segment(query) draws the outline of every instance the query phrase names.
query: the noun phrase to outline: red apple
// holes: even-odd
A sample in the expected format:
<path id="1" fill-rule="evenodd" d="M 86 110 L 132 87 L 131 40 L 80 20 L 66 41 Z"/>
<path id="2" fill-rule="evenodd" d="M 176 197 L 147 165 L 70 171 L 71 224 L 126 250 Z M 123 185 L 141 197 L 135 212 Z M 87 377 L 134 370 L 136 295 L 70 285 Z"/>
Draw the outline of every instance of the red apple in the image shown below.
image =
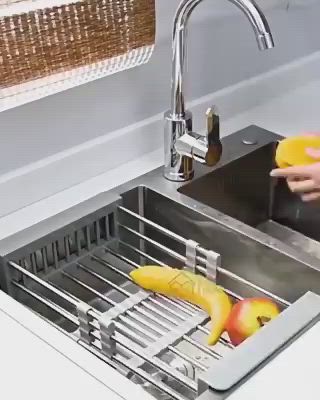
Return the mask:
<path id="1" fill-rule="evenodd" d="M 277 305 L 269 299 L 263 298 L 253 298 L 240 301 L 234 305 L 225 327 L 228 334 L 233 345 L 237 346 L 238 345 L 258 331 L 265 324 L 279 315 L 280 311 Z"/>

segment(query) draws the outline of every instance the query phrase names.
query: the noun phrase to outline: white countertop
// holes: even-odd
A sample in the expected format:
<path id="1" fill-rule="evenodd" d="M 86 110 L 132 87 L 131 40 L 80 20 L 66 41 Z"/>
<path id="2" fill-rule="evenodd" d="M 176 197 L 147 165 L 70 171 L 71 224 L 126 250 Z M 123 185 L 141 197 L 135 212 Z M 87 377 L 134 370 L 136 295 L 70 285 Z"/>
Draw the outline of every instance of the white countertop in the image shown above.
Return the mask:
<path id="1" fill-rule="evenodd" d="M 120 400 L 127 399 L 128 390 L 130 394 L 130 400 L 153 400 L 152 395 L 147 395 L 141 387 L 130 382 L 113 368 L 85 349 L 73 340 L 56 329 L 7 295 L 0 291 L 0 317 L 1 335 L 0 354 L 1 390 L 2 398 L 9 400 L 25 399 L 42 400 L 73 399 L 82 400 L 93 399 Z"/>
<path id="2" fill-rule="evenodd" d="M 81 369 L 71 365 L 68 361 L 61 359 L 57 365 L 52 360 L 53 354 L 51 349 L 26 331 L 14 321 L 0 312 L 0 321 L 2 328 L 1 354 L 2 364 L 2 382 L 8 392 L 10 387 L 16 390 L 20 387 L 33 393 L 32 398 L 36 400 L 56 396 L 63 397 L 84 398 L 84 393 L 96 394 L 95 398 L 99 398 L 100 384 L 94 386 L 91 392 L 92 377 L 84 376 Z M 224 136 L 249 125 L 254 124 L 286 136 L 306 131 L 320 130 L 320 71 L 318 80 L 314 80 L 291 91 L 287 91 L 275 98 L 269 98 L 257 107 L 253 107 L 222 122 L 222 129 Z M 160 166 L 162 162 L 162 150 L 159 149 L 121 166 L 82 183 L 0 219 L 0 239 L 6 237 L 43 219 L 55 214 L 100 192 L 108 190 L 140 175 Z M 235 393 L 232 399 L 241 400 L 283 398 L 279 391 L 275 393 L 271 391 L 272 385 L 260 383 L 260 377 L 258 373 L 239 393 Z M 319 336 L 320 330 L 318 325 L 298 341 L 290 352 L 292 359 L 290 367 L 294 367 L 297 360 L 302 360 L 307 365 L 306 357 L 312 357 L 318 358 L 320 351 L 320 346 L 311 346 L 310 336 Z M 273 382 L 280 378 L 279 368 L 285 368 L 279 356 L 277 368 L 268 368 L 268 381 Z M 295 380 L 301 379 L 300 372 L 294 368 L 289 370 L 287 366 L 284 374 L 288 379 L 286 385 L 290 386 L 290 376 Z M 309 366 L 308 377 L 316 380 L 316 371 Z M 300 399 L 298 392 L 294 391 L 289 399 Z M 58 374 L 61 385 L 56 385 Z M 312 338 L 312 343 L 317 342 L 316 338 Z M 34 385 L 40 381 L 42 382 L 40 386 Z M 284 398 L 289 398 L 286 391 Z M 6 397 L 14 399 L 19 397 Z"/>
<path id="3" fill-rule="evenodd" d="M 103 384 L 80 368 L 74 363 L 51 347 L 0 310 L 1 340 L 1 391 L 3 398 L 10 400 L 21 399 L 84 399 L 90 398 L 95 399 L 101 399 L 106 397 L 106 388 Z M 109 392 L 110 400 L 119 400 L 122 398 L 113 393 L 113 397 Z"/>
<path id="4" fill-rule="evenodd" d="M 319 373 L 318 362 L 320 355 L 320 346 L 317 345 L 319 340 L 320 332 L 320 322 L 309 330 L 302 336 L 296 340 L 293 344 L 280 354 L 272 361 L 254 375 L 251 379 L 232 394 L 228 400 L 269 400 L 273 399 L 278 400 L 315 400 L 319 398 L 319 387 L 318 383 L 319 379 Z"/>

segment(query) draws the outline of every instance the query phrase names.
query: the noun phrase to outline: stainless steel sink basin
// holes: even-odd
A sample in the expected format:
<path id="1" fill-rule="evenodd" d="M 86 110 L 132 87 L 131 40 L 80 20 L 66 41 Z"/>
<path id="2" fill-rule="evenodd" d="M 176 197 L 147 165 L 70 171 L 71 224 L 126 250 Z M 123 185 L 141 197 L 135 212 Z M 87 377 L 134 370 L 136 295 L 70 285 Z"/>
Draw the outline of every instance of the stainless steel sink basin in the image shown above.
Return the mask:
<path id="1" fill-rule="evenodd" d="M 215 346 L 207 346 L 206 339 L 211 327 L 208 315 L 192 304 L 143 290 L 132 282 L 128 272 L 147 264 L 166 265 L 189 268 L 210 278 L 216 272 L 216 282 L 222 286 L 234 302 L 251 296 L 268 297 L 277 302 L 283 311 L 282 316 L 296 307 L 291 304 L 310 291 L 320 294 L 319 261 L 284 246 L 282 242 L 247 224 L 235 219 L 181 193 L 185 188 L 183 184 L 175 184 L 163 178 L 161 168 L 108 192 L 100 195 L 5 239 L 0 241 L 0 289 L 25 306 L 127 378 L 126 382 L 134 387 L 141 386 L 157 400 L 196 400 L 207 383 L 206 372 L 224 362 L 233 354 L 244 362 L 250 358 L 241 356 L 231 344 L 228 336 L 224 333 Z M 254 213 L 247 212 L 252 218 L 252 226 L 267 221 L 265 210 L 257 208 Z M 266 142 L 260 146 L 263 154 L 270 152 L 272 148 Z M 237 155 L 249 152 L 247 146 L 243 145 Z M 299 320 L 298 333 L 301 329 L 300 312 L 293 317 Z M 202 170 L 197 177 L 207 176 L 207 170 Z M 226 150 L 223 162 L 228 164 L 228 154 Z M 257 345 L 253 351 L 261 350 L 263 346 Z M 274 327 L 277 338 L 280 331 Z M 246 130 L 246 140 L 251 141 Z M 245 138 L 238 134 L 237 140 Z M 197 179 L 190 186 L 199 183 Z"/>
<path id="2" fill-rule="evenodd" d="M 257 229 L 281 241 L 287 245 L 294 247 L 315 257 L 320 258 L 320 204 L 304 204 L 298 196 L 290 192 L 284 180 L 277 180 L 270 178 L 269 174 L 274 165 L 274 157 L 278 136 L 272 134 L 255 127 L 250 127 L 239 134 L 235 134 L 230 137 L 224 147 L 227 151 L 231 149 L 225 161 L 218 167 L 179 189 L 181 193 L 218 210 L 227 215 L 241 222 Z M 246 135 L 250 137 L 245 139 Z"/>
<path id="3" fill-rule="evenodd" d="M 245 232 L 241 232 L 237 224 L 230 226 L 227 220 L 222 217 L 215 219 L 188 206 L 188 204 L 175 201 L 146 186 L 141 186 L 124 194 L 123 198 L 125 207 L 164 227 L 170 231 L 182 237 L 195 241 L 205 248 L 220 253 L 222 260 L 222 266 L 218 270 L 218 283 L 243 297 L 261 295 L 258 290 L 244 284 L 236 278 L 241 277 L 286 301 L 293 302 L 310 289 L 320 294 L 320 282 L 317 269 L 309 268 L 308 264 L 294 258 L 274 246 L 267 246 L 268 242 L 261 242 L 259 237 L 252 238 Z M 146 226 L 143 233 L 152 240 L 170 249 L 175 253 L 181 254 L 185 253 L 185 245 L 164 235 L 151 227 Z M 152 243 L 144 242 L 143 245 L 146 253 L 168 265 L 182 267 L 185 260 L 180 260 L 157 247 Z M 139 238 L 135 238 L 125 229 L 120 229 L 120 234 L 124 242 L 135 240 L 135 246 L 139 246 Z M 138 264 L 150 263 L 150 259 L 143 259 L 134 259 Z M 139 222 L 133 220 L 134 224 L 132 228 L 139 229 Z M 125 224 L 129 224 L 128 215 L 123 216 L 126 217 Z M 232 274 L 236 274 L 234 280 Z"/>

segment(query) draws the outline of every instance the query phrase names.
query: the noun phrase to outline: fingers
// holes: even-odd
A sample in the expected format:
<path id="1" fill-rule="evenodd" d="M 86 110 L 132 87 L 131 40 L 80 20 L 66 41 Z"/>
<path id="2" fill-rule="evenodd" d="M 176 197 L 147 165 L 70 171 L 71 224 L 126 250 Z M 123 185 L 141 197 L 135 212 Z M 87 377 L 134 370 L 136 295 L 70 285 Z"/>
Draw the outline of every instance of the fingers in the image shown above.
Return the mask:
<path id="1" fill-rule="evenodd" d="M 310 202 L 320 200 L 320 191 L 313 191 L 315 192 L 304 194 L 301 197 L 301 199 L 305 202 Z"/>
<path id="2" fill-rule="evenodd" d="M 320 136 L 320 132 L 306 132 L 301 136 L 314 137 L 318 137 Z"/>
<path id="3" fill-rule="evenodd" d="M 307 155 L 308 155 L 313 158 L 315 159 L 319 159 L 320 157 L 320 149 L 312 148 L 307 148 L 306 151 Z"/>
<path id="4" fill-rule="evenodd" d="M 289 187 L 292 192 L 297 193 L 304 193 L 313 191 L 316 189 L 316 185 L 314 181 L 315 180 L 310 179 L 299 181 L 289 180 L 288 178 L 287 182 Z"/>
<path id="5" fill-rule="evenodd" d="M 298 167 L 291 167 L 280 169 L 276 169 L 271 171 L 270 175 L 273 177 L 284 178 L 296 178 L 294 177 L 303 178 L 308 178 L 309 176 L 309 170 L 308 166 L 304 166 L 302 167 L 296 166 Z"/>
<path id="6" fill-rule="evenodd" d="M 281 178 L 285 178 L 289 188 L 292 192 L 300 195 L 301 199 L 305 202 L 310 202 L 320 200 L 320 163 L 315 163 L 307 165 L 293 166 L 291 167 L 274 169 L 270 174 L 271 177 Z M 316 160 L 320 161 L 320 148 L 308 148 L 304 150 L 308 156 Z M 319 133 L 311 133 L 304 136 L 319 136 Z"/>

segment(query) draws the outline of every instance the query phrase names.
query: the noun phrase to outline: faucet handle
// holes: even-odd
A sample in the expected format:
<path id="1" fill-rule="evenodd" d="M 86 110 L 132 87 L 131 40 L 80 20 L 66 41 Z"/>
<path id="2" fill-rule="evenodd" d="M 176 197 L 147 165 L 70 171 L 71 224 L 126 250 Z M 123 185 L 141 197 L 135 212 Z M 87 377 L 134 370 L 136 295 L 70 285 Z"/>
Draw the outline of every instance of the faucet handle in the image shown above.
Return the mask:
<path id="1" fill-rule="evenodd" d="M 209 166 L 213 166 L 217 164 L 220 160 L 222 153 L 222 146 L 220 138 L 220 118 L 215 106 L 208 108 L 206 113 L 207 127 L 207 131 L 206 135 L 208 150 L 206 154 L 206 164 Z"/>
<path id="2" fill-rule="evenodd" d="M 208 109 L 206 114 L 207 120 L 207 132 L 205 136 L 192 131 L 184 133 L 180 138 L 176 140 L 175 147 L 176 151 L 181 155 L 186 156 L 194 160 L 211 167 L 216 165 L 220 160 L 222 153 L 222 145 L 220 139 L 220 127 L 219 116 L 213 107 Z"/>
<path id="3" fill-rule="evenodd" d="M 214 141 L 217 137 L 219 140 L 220 136 L 220 119 L 215 106 L 211 106 L 213 107 L 208 108 L 206 114 L 207 130 L 207 134 L 208 144 L 212 141 Z"/>

